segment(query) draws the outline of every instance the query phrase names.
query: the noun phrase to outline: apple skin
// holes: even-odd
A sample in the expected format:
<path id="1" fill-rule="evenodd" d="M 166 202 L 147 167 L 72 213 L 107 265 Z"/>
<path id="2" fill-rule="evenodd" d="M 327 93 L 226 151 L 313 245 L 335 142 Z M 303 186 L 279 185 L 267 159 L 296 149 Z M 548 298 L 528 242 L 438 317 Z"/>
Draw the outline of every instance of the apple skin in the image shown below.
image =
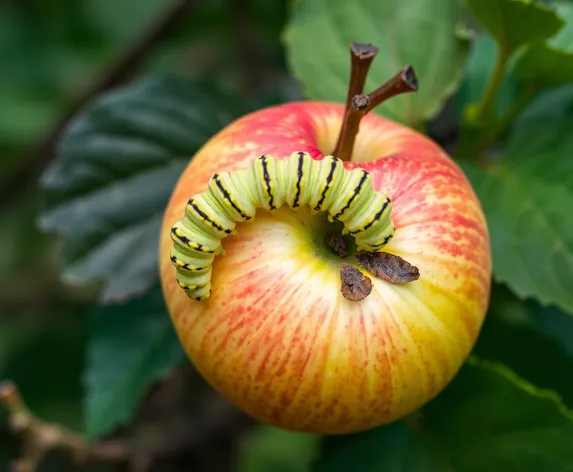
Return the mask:
<path id="1" fill-rule="evenodd" d="M 400 256 L 420 268 L 420 280 L 403 285 L 394 285 L 372 276 L 373 291 L 364 301 L 350 302 L 341 296 L 337 256 L 325 256 L 313 242 L 312 217 L 294 212 L 286 205 L 274 214 L 259 209 L 254 222 L 237 225 L 238 234 L 222 240 L 226 255 L 216 257 L 213 269 L 213 289 L 209 299 L 199 302 L 189 299 L 177 284 L 175 270 L 168 257 L 172 246 L 169 228 L 183 217 L 185 204 L 191 196 L 204 191 L 212 174 L 247 167 L 261 153 L 284 159 L 296 151 L 305 151 L 319 159 L 333 150 L 344 112 L 343 105 L 323 102 L 296 102 L 260 110 L 236 120 L 206 143 L 182 173 L 166 209 L 160 242 L 160 270 L 165 299 L 177 334 L 190 360 L 209 383 L 225 397 L 253 418 L 285 429 L 324 434 L 350 433 L 389 423 L 415 411 L 440 392 L 454 377 L 475 344 L 489 303 L 491 268 L 489 237 L 481 206 L 463 172 L 438 145 L 424 136 L 404 126 L 370 113 L 362 120 L 352 161 L 344 163 L 348 169 L 360 166 L 372 174 L 375 189 L 385 192 L 393 201 L 392 217 L 397 232 L 385 250 Z"/>

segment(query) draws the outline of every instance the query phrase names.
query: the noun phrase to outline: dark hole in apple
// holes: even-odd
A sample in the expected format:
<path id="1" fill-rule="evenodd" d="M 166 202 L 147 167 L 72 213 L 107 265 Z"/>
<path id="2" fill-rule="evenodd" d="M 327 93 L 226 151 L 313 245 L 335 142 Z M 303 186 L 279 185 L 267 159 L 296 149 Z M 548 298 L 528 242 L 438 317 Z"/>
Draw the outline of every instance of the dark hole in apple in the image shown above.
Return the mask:
<path id="1" fill-rule="evenodd" d="M 349 244 L 348 237 L 346 237 L 340 233 L 333 233 L 326 237 L 326 243 L 332 252 L 342 258 L 346 258 L 349 253 Z"/>

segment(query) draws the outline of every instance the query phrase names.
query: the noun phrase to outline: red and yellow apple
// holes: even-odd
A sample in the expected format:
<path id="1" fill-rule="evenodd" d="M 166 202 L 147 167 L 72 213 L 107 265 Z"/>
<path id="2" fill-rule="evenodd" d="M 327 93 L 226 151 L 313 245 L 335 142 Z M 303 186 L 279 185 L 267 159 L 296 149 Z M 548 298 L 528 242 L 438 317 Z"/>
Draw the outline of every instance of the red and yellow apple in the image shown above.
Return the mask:
<path id="1" fill-rule="evenodd" d="M 324 238 L 338 227 L 321 214 L 313 216 L 303 210 L 295 213 L 286 205 L 274 214 L 259 209 L 254 222 L 238 224 L 237 235 L 222 240 L 226 254 L 214 259 L 211 297 L 204 301 L 192 301 L 177 283 L 175 270 L 170 260 L 170 227 L 184 216 L 184 208 L 191 195 L 205 191 L 210 177 L 217 172 L 236 170 L 250 165 L 257 155 L 268 154 L 280 159 L 302 150 L 319 160 L 334 149 L 344 114 L 344 105 L 331 103 L 299 102 L 264 109 L 240 118 L 218 133 L 195 155 L 177 183 L 165 213 L 160 246 L 161 277 L 165 298 L 178 336 L 193 364 L 214 388 L 241 409 L 261 421 L 288 429 L 318 433 L 349 433 L 388 423 L 416 410 L 441 391 L 456 374 L 473 347 L 481 327 L 489 300 L 491 268 L 488 232 L 481 206 L 463 172 L 437 144 L 415 131 L 377 115 L 368 115 L 362 120 L 351 160 L 344 163 L 348 169 L 360 167 L 372 174 L 374 188 L 391 196 L 395 236 L 384 250 L 400 256 L 420 269 L 420 279 L 407 284 L 393 284 L 372 276 L 372 294 L 358 303 L 343 298 L 339 272 L 342 259 L 329 251 Z M 350 255 L 344 262 L 358 266 Z"/>

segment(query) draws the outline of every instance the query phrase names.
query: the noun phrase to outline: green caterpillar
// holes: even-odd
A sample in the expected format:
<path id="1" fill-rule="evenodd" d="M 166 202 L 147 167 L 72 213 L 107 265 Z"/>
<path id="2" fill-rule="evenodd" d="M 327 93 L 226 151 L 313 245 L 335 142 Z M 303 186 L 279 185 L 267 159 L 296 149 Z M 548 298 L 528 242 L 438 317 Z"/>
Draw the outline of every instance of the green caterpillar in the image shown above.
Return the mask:
<path id="1" fill-rule="evenodd" d="M 331 222 L 338 220 L 344 224 L 344 233 L 353 235 L 359 249 L 372 252 L 380 251 L 394 235 L 394 227 L 390 216 L 392 204 L 388 196 L 372 189 L 372 176 L 363 169 L 346 170 L 342 160 L 329 155 L 320 160 L 315 160 L 306 152 L 295 152 L 288 159 L 278 160 L 268 155 L 259 156 L 250 167 L 235 171 L 216 174 L 210 179 L 207 191 L 192 197 L 186 205 L 184 218 L 171 228 L 171 237 L 174 243 L 170 257 L 176 268 L 178 284 L 183 288 L 189 297 L 199 301 L 210 297 L 212 264 L 216 255 L 223 254 L 221 239 L 236 233 L 235 227 L 238 222 L 248 221 L 254 218 L 257 208 L 263 208 L 273 213 L 286 203 L 294 210 L 308 204 L 312 214 L 327 210 Z"/>

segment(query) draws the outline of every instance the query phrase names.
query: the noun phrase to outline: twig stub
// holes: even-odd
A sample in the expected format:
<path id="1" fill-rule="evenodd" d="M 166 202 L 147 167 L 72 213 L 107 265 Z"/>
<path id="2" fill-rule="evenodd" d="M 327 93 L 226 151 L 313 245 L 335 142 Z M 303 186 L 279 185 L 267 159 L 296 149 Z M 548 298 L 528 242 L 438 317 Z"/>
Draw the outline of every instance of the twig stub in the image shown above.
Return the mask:
<path id="1" fill-rule="evenodd" d="M 418 80 L 414 70 L 412 66 L 411 65 L 407 65 L 402 71 L 403 81 L 410 87 L 411 91 L 417 91 L 418 89 Z"/>
<path id="2" fill-rule="evenodd" d="M 418 82 L 417 77 L 413 68 L 411 65 L 407 65 L 388 81 L 369 94 L 370 103 L 365 112 L 365 115 L 367 113 L 388 99 L 400 94 L 416 92 L 418 89 Z"/>
<path id="3" fill-rule="evenodd" d="M 346 100 L 346 107 L 349 108 L 349 103 L 353 96 L 357 94 L 362 94 L 370 66 L 375 57 L 378 52 L 378 48 L 370 44 L 352 42 L 349 46 L 351 58 L 351 69 L 349 83 Z"/>
<path id="4" fill-rule="evenodd" d="M 405 284 L 417 280 L 420 275 L 418 268 L 399 256 L 390 253 L 382 252 L 363 252 L 354 255 L 355 260 L 365 269 L 380 278 L 394 284 Z"/>
<path id="5" fill-rule="evenodd" d="M 379 50 L 377 47 L 369 43 L 365 43 L 351 42 L 350 45 L 351 54 L 356 56 L 363 60 L 372 58 L 373 59 Z"/>
<path id="6" fill-rule="evenodd" d="M 354 267 L 348 264 L 342 264 L 340 268 L 341 286 L 341 292 L 345 298 L 351 301 L 359 301 L 364 299 L 371 293 L 372 287 L 372 282 L 370 278 L 362 273 Z"/>

